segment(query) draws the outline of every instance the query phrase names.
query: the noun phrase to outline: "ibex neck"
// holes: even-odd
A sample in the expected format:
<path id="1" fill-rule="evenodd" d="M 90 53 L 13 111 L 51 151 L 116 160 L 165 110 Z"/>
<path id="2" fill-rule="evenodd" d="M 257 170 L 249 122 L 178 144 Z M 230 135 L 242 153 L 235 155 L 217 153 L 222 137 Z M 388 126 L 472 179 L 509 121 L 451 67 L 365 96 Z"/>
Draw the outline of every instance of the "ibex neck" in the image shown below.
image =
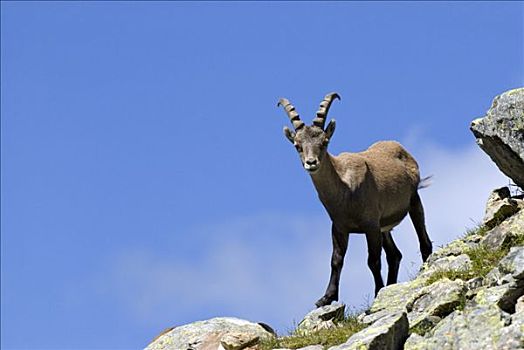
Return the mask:
<path id="1" fill-rule="evenodd" d="M 334 166 L 335 159 L 328 152 L 321 164 L 319 170 L 311 175 L 312 180 L 320 199 L 328 211 L 330 206 L 338 206 L 344 195 L 343 190 L 344 186 L 342 181 Z"/>

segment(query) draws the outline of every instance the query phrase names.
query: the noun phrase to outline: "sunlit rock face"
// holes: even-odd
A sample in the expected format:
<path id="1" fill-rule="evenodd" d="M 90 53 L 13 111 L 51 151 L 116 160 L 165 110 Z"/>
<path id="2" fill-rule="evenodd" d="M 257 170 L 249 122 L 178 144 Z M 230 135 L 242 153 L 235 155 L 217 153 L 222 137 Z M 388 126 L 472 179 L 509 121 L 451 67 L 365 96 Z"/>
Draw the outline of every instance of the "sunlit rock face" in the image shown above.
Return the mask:
<path id="1" fill-rule="evenodd" d="M 236 318 L 226 317 L 220 317 L 203 321 L 199 321 L 178 327 L 175 327 L 162 334 L 146 347 L 146 350 L 222 350 L 235 350 L 251 348 L 262 340 L 268 339 L 275 336 L 269 327 L 259 324 Z"/>
<path id="2" fill-rule="evenodd" d="M 522 189 L 524 189 L 524 88 L 520 88 L 508 91 L 496 97 L 487 113 L 484 117 L 474 120 L 471 125 L 471 130 L 477 139 L 477 143 L 491 158 L 503 173 L 509 177 Z"/>

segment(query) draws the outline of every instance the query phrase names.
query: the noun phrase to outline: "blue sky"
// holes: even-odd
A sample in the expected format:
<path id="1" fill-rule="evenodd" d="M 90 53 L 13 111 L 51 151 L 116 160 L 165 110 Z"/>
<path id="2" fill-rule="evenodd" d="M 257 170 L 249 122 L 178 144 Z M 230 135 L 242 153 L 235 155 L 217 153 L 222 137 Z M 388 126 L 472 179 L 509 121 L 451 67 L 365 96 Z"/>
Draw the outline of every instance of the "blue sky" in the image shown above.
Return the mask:
<path id="1" fill-rule="evenodd" d="M 217 316 L 235 316 L 268 323 L 283 333 L 309 311 L 326 286 L 329 272 L 330 240 L 329 221 L 293 148 L 283 136 L 281 127 L 289 122 L 284 112 L 275 106 L 279 97 L 289 98 L 305 120 L 311 120 L 324 94 L 335 90 L 343 97 L 331 107 L 330 116 L 337 119 L 337 129 L 330 147 L 332 153 L 363 150 L 378 139 L 399 139 L 418 159 L 423 175 L 434 174 L 434 184 L 421 194 L 426 207 L 429 234 L 437 246 L 450 241 L 482 218 L 484 202 L 492 188 L 508 182 L 476 145 L 468 128 L 471 120 L 485 113 L 495 95 L 524 84 L 523 2 L 440 2 L 426 3 L 342 2 L 198 2 L 1 2 L 1 186 L 1 344 L 3 349 L 139 349 L 165 327 Z M 370 301 L 373 285 L 366 263 L 364 237 L 352 235 L 341 284 L 341 300 L 356 308 Z M 414 231 L 407 219 L 393 234 L 403 254 L 400 279 L 406 280 L 420 265 Z"/>

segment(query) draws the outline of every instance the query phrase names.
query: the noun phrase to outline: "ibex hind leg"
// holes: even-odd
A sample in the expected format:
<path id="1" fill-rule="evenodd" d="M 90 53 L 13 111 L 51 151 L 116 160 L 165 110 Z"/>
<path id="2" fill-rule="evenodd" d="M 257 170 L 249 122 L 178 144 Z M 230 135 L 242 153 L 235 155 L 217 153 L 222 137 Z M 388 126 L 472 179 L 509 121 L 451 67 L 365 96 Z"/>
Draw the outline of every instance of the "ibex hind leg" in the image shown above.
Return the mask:
<path id="1" fill-rule="evenodd" d="M 386 258 L 388 265 L 388 272 L 387 285 L 398 283 L 397 282 L 400 262 L 402 258 L 402 255 L 400 251 L 397 247 L 393 239 L 390 231 L 383 233 L 383 247 L 386 254 Z"/>
<path id="2" fill-rule="evenodd" d="M 424 211 L 421 200 L 417 192 L 413 196 L 410 203 L 410 207 L 409 214 L 415 228 L 418 237 L 422 259 L 424 263 L 432 252 L 432 243 L 427 233 L 425 225 Z"/>
<path id="3" fill-rule="evenodd" d="M 368 252 L 368 266 L 371 271 L 372 272 L 375 284 L 375 297 L 379 291 L 384 285 L 381 274 L 381 256 L 383 240 L 383 237 L 379 227 L 366 231 L 366 237 Z"/>

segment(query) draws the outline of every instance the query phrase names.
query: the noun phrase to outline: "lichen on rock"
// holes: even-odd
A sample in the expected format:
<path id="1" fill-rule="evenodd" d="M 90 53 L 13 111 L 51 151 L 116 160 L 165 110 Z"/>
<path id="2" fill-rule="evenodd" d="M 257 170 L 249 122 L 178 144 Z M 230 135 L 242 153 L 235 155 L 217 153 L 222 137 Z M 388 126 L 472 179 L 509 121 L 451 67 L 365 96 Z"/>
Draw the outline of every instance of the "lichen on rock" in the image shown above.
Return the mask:
<path id="1" fill-rule="evenodd" d="M 484 237 L 480 243 L 492 249 L 498 249 L 505 245 L 511 245 L 511 240 L 518 240 L 524 238 L 524 210 L 520 210 L 515 214 L 502 222 L 498 225 L 486 233 L 485 237 Z"/>
<path id="2" fill-rule="evenodd" d="M 506 317 L 502 311 L 495 306 L 478 307 L 462 310 L 464 311 L 457 310 L 441 321 L 428 336 L 422 337 L 415 337 L 405 344 L 404 350 L 426 350 L 434 349 L 442 350 L 465 349 L 479 349 L 490 350 L 497 349 L 496 345 L 501 336 L 502 330 L 506 324 Z"/>
<path id="3" fill-rule="evenodd" d="M 408 335 L 408 322 L 406 312 L 398 312 L 396 313 L 392 313 L 377 320 L 370 326 L 350 337 L 346 343 L 333 347 L 329 348 L 329 350 L 394 350 L 401 349 L 404 342 Z"/>
<path id="4" fill-rule="evenodd" d="M 442 317 L 447 315 L 457 308 L 463 301 L 466 290 L 464 281 L 460 280 L 451 281 L 447 279 L 443 279 L 427 287 L 422 291 L 422 295 L 413 303 L 409 310 L 408 318 L 410 327 L 416 327 L 423 322 L 433 323 L 432 322 L 430 317 L 435 316 Z"/>
<path id="5" fill-rule="evenodd" d="M 420 274 L 418 278 L 428 278 L 435 273 L 440 271 L 455 270 L 460 271 L 469 270 L 472 265 L 470 257 L 466 254 L 461 254 L 457 256 L 446 256 L 434 261 L 433 263 L 423 265 Z"/>
<path id="6" fill-rule="evenodd" d="M 306 333 L 316 331 L 323 329 L 327 329 L 336 327 L 336 322 L 340 322 L 344 319 L 345 309 L 345 305 L 337 302 L 335 302 L 330 305 L 323 306 L 316 309 L 308 313 L 301 322 L 297 325 L 297 332 Z"/>
<path id="7" fill-rule="evenodd" d="M 511 198 L 511 194 L 508 187 L 502 187 L 492 191 L 489 197 L 486 205 L 485 214 L 483 221 L 483 225 L 488 228 L 492 228 L 507 218 L 519 211 L 521 199 Z"/>
<path id="8" fill-rule="evenodd" d="M 394 284 L 385 287 L 380 290 L 373 303 L 369 311 L 371 314 L 379 311 L 386 310 L 391 313 L 406 310 L 408 305 L 412 304 L 417 298 L 426 285 L 426 280 L 423 278 L 418 278 L 411 281 Z"/>
<path id="9" fill-rule="evenodd" d="M 227 317 L 220 317 L 203 321 L 199 321 L 182 326 L 176 327 L 160 336 L 147 346 L 146 350 L 215 350 L 222 346 L 226 345 L 226 349 L 240 350 L 257 343 L 261 339 L 268 339 L 274 336 L 258 324 L 237 318 Z M 236 337 L 238 341 L 232 341 Z M 221 342 L 225 340 L 224 344 Z"/>
<path id="10" fill-rule="evenodd" d="M 503 173 L 510 177 L 520 188 L 524 189 L 524 88 L 520 88 L 505 92 L 494 99 L 491 107 L 483 118 L 480 118 L 473 121 L 470 128 L 476 138 L 479 145 L 491 158 Z"/>

